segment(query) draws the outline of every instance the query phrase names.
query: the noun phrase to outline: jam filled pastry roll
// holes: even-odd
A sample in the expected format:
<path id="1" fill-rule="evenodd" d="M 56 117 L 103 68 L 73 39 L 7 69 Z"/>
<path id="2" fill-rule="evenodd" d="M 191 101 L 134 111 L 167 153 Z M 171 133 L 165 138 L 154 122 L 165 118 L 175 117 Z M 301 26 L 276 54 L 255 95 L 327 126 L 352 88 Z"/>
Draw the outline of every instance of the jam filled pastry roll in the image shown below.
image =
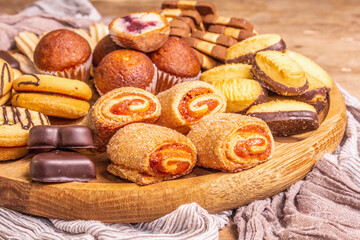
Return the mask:
<path id="1" fill-rule="evenodd" d="M 171 129 L 151 124 L 138 123 L 128 125 L 121 129 L 111 138 L 107 147 L 107 154 L 111 162 L 107 169 L 111 173 L 120 177 L 134 182 L 139 185 L 147 185 L 165 180 L 177 178 L 191 172 L 196 162 L 196 150 L 194 144 L 185 136 Z"/>
<path id="2" fill-rule="evenodd" d="M 162 107 L 161 115 L 156 124 L 174 129 L 185 134 L 191 129 L 193 125 L 200 121 L 204 116 L 224 112 L 226 108 L 226 98 L 220 91 L 210 84 L 200 81 L 193 81 L 189 82 L 185 82 L 178 84 L 167 90 L 157 95 Z"/>
<path id="3" fill-rule="evenodd" d="M 251 168 L 270 159 L 274 150 L 274 141 L 270 130 L 266 123 L 260 119 L 237 114 L 226 113 L 222 113 L 206 117 L 201 121 L 189 132 L 188 137 L 194 144 L 198 152 L 198 158 L 197 165 L 218 170 L 230 172 L 236 172 Z"/>
<path id="4" fill-rule="evenodd" d="M 128 124 L 136 122 L 143 122 L 152 123 L 156 121 L 161 112 L 161 107 L 157 98 L 152 94 L 142 89 L 130 87 L 123 87 L 111 91 L 100 97 L 90 110 L 83 122 L 83 125 L 88 126 L 91 130 L 93 135 L 95 150 L 99 152 L 104 152 L 106 149 L 106 145 L 115 132 L 122 127 Z"/>

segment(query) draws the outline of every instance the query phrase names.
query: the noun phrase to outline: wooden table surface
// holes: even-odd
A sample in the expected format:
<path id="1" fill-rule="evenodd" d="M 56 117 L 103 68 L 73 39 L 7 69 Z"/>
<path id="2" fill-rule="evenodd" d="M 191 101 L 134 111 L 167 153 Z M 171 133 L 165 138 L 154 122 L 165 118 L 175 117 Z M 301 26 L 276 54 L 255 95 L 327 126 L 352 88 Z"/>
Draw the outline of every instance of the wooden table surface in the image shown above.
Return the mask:
<path id="1" fill-rule="evenodd" d="M 360 0 L 304 0 L 300 1 L 282 0 L 210 0 L 217 8 L 218 15 L 242 17 L 252 22 L 259 33 L 279 33 L 287 44 L 288 48 L 299 52 L 312 59 L 325 69 L 336 82 L 354 96 L 360 99 Z M 160 8 L 162 0 L 90 0 L 103 16 L 120 16 L 131 12 Z M 0 0 L 0 8 L 2 13 L 13 14 L 35 1 L 29 0 Z M 224 229 L 220 231 L 220 239 L 237 239 L 236 226 L 231 224 Z"/>

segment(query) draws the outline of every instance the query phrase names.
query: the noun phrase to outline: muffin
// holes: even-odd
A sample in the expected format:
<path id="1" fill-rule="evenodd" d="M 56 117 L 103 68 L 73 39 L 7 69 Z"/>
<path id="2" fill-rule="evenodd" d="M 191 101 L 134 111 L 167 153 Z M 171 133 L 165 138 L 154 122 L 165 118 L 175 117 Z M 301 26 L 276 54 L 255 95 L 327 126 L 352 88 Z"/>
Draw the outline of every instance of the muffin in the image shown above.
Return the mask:
<path id="1" fill-rule="evenodd" d="M 114 89 L 122 87 L 135 87 L 143 89 L 153 93 L 155 92 L 156 76 L 155 68 L 149 57 L 143 53 L 133 50 L 123 49 L 121 50 L 117 50 L 110 53 L 103 58 L 97 67 L 95 73 L 94 80 L 96 88 L 100 95 L 102 95 Z"/>
<path id="2" fill-rule="evenodd" d="M 156 94 L 157 94 L 170 88 L 174 85 L 181 82 L 198 80 L 200 76 L 200 72 L 201 66 L 196 54 L 192 48 L 185 43 L 182 39 L 175 37 L 169 37 L 166 43 L 159 49 L 149 54 L 150 57 L 157 69 L 157 75 L 158 77 L 156 89 Z"/>
<path id="3" fill-rule="evenodd" d="M 122 49 L 122 48 L 113 42 L 110 35 L 107 35 L 99 41 L 95 48 L 93 52 L 93 56 L 92 63 L 94 67 L 97 67 L 102 59 L 108 54 L 116 50 Z"/>
<path id="4" fill-rule="evenodd" d="M 43 37 L 41 39 L 37 45 L 34 52 L 34 61 L 36 69 L 42 74 L 53 75 L 55 76 L 80 80 L 86 82 L 88 81 L 89 77 L 91 62 L 92 58 L 91 49 L 86 39 L 72 31 L 64 29 L 58 29 L 48 33 Z"/>
<path id="5" fill-rule="evenodd" d="M 115 43 L 122 47 L 127 48 L 138 50 L 144 52 L 149 52 L 154 51 L 160 48 L 166 41 L 169 35 L 170 31 L 170 26 L 168 22 L 165 17 L 158 13 L 149 11 L 150 12 L 143 12 L 133 13 L 127 16 L 115 18 L 109 25 L 109 32 L 111 36 Z"/>

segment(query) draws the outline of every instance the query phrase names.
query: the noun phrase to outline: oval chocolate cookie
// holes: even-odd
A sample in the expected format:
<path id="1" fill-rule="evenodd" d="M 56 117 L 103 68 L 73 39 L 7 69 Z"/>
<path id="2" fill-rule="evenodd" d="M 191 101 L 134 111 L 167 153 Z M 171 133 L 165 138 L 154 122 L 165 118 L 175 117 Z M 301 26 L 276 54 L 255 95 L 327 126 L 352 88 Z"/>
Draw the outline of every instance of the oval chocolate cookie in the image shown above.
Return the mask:
<path id="1" fill-rule="evenodd" d="M 252 37 L 248 38 L 234 45 L 227 49 L 226 54 L 226 60 L 225 58 L 226 63 L 239 63 L 252 64 L 254 58 L 256 53 L 260 51 L 268 50 L 283 51 L 286 49 L 286 44 L 279 35 L 275 34 L 263 34 Z"/>
<path id="2" fill-rule="evenodd" d="M 251 70 L 253 75 L 254 79 L 258 80 L 262 85 L 272 91 L 285 96 L 296 96 L 300 95 L 308 89 L 308 83 L 306 78 L 305 73 L 298 63 L 289 57 L 285 54 L 281 52 L 275 51 L 262 51 L 257 53 Z"/>
<path id="3" fill-rule="evenodd" d="M 276 101 L 272 101 L 252 106 L 247 112 L 247 115 L 259 118 L 265 121 L 268 125 L 271 131 L 274 136 L 287 136 L 304 133 L 315 130 L 319 127 L 319 121 L 317 113 L 314 107 L 306 103 L 293 100 L 278 100 Z"/>

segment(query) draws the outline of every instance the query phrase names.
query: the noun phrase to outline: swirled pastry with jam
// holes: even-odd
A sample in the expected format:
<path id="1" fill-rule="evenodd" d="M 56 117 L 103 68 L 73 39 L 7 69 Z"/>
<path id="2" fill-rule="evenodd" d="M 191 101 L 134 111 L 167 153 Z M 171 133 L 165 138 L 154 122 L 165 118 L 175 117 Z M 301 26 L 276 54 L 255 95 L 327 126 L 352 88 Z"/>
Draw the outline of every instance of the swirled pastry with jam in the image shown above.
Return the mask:
<path id="1" fill-rule="evenodd" d="M 88 126 L 91 130 L 93 134 L 95 147 L 96 151 L 103 152 L 106 150 L 106 145 L 115 132 L 119 129 L 128 124 L 138 122 L 143 122 L 152 123 L 156 121 L 160 114 L 161 110 L 160 104 L 157 98 L 152 94 L 142 89 L 130 87 L 125 87 L 113 90 L 100 97 L 90 110 L 83 122 L 83 125 Z"/>
<path id="2" fill-rule="evenodd" d="M 274 141 L 270 130 L 264 121 L 260 119 L 237 114 L 226 113 L 222 113 L 207 117 L 194 126 L 187 136 L 194 144 L 198 152 L 198 158 L 197 165 L 229 172 L 236 172 L 251 168 L 270 159 L 274 150 Z"/>
<path id="3" fill-rule="evenodd" d="M 156 124 L 174 129 L 185 134 L 192 128 L 192 126 L 201 120 L 205 116 L 225 111 L 226 107 L 226 98 L 220 91 L 210 84 L 200 81 L 194 81 L 190 82 L 186 82 L 178 84 L 167 90 L 157 95 L 162 107 L 161 115 Z"/>
<path id="4" fill-rule="evenodd" d="M 155 125 L 142 123 L 136 123 L 128 125 L 116 132 L 109 142 L 107 149 L 107 154 L 111 162 L 107 169 L 113 174 L 134 182 L 139 185 L 145 185 L 180 177 L 192 171 L 196 161 L 196 150 L 194 144 L 185 136 L 171 129 Z"/>

